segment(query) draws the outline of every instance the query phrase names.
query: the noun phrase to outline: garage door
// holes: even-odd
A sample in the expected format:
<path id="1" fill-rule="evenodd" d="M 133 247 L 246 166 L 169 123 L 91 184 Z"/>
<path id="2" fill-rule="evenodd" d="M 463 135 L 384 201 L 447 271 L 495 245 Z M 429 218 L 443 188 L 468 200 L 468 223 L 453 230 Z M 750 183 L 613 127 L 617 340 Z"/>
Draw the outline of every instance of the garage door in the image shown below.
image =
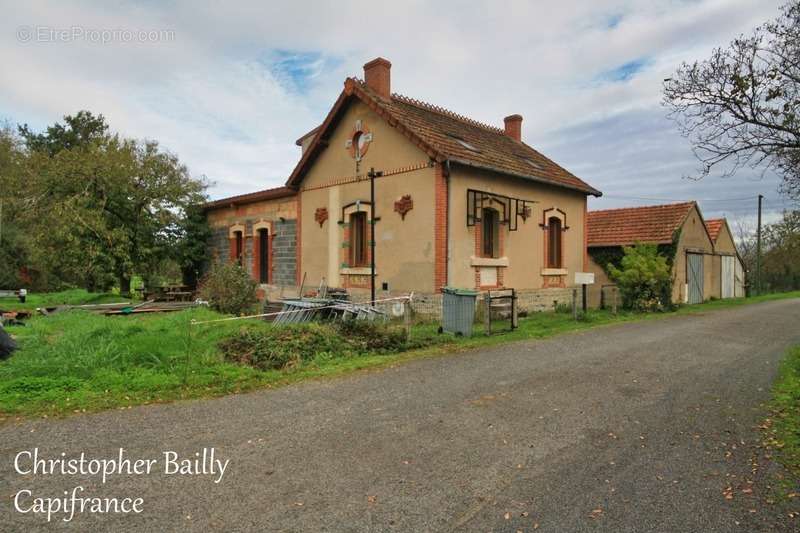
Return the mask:
<path id="1" fill-rule="evenodd" d="M 721 296 L 723 298 L 731 298 L 735 296 L 734 283 L 735 285 L 735 258 L 732 256 L 721 256 L 721 289 L 722 287 Z"/>
<path id="2" fill-rule="evenodd" d="M 688 304 L 703 303 L 703 254 L 687 253 L 687 274 L 688 296 Z"/>

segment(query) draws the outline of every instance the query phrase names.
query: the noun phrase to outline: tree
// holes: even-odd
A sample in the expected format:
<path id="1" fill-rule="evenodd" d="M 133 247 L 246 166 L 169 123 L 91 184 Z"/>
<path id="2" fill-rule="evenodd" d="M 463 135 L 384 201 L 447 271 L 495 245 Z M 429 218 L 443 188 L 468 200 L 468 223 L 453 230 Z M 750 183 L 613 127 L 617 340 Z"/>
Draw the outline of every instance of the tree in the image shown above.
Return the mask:
<path id="1" fill-rule="evenodd" d="M 201 204 L 190 204 L 184 211 L 184 216 L 175 230 L 173 237 L 175 242 L 174 246 L 175 258 L 181 270 L 184 284 L 193 288 L 197 286 L 200 275 L 205 269 L 207 258 L 207 248 L 211 233 L 204 210 Z"/>
<path id="2" fill-rule="evenodd" d="M 129 293 L 132 274 L 152 275 L 167 258 L 176 258 L 174 234 L 181 235 L 186 209 L 204 201 L 205 181 L 191 177 L 176 155 L 161 149 L 155 140 L 136 141 L 109 134 L 101 114 L 96 118 L 90 112 L 81 112 L 75 117 L 65 117 L 66 126 L 56 124 L 40 134 L 30 132 L 25 126 L 18 129 L 28 148 L 24 194 L 29 206 L 26 222 L 34 239 L 38 242 L 37 250 L 46 250 L 53 258 L 47 267 L 61 279 L 80 281 L 90 288 L 107 286 L 110 273 L 117 278 L 121 292 Z"/>
<path id="3" fill-rule="evenodd" d="M 619 268 L 610 262 L 607 267 L 610 276 L 619 286 L 624 306 L 628 308 L 647 311 L 652 310 L 661 310 L 671 305 L 671 269 L 667 258 L 659 254 L 657 245 L 643 244 L 637 244 L 631 247 L 627 246 L 623 248 L 623 255 Z"/>
<path id="4" fill-rule="evenodd" d="M 781 220 L 765 226 L 763 233 L 764 248 L 762 274 L 765 284 L 769 290 L 792 290 L 800 288 L 800 210 L 784 212 Z"/>
<path id="5" fill-rule="evenodd" d="M 82 110 L 73 116 L 64 116 L 65 125 L 58 122 L 47 128 L 46 133 L 34 133 L 27 124 L 18 126 L 18 132 L 24 140 L 27 147 L 31 150 L 45 152 L 51 156 L 63 150 L 68 150 L 79 147 L 84 147 L 95 141 L 106 137 L 109 128 L 102 114 L 95 116 L 89 111 Z"/>
<path id="6" fill-rule="evenodd" d="M 695 154 L 701 162 L 700 177 L 706 176 L 715 168 L 721 168 L 726 177 L 745 166 L 776 171 L 783 178 L 782 191 L 791 197 L 800 200 L 800 0 L 792 0 L 783 7 L 777 19 L 759 26 L 750 35 L 737 38 L 726 48 L 715 49 L 708 60 L 682 64 L 672 78 L 665 80 L 663 102 L 670 111 L 669 115 L 677 124 L 682 134 L 690 140 Z"/>

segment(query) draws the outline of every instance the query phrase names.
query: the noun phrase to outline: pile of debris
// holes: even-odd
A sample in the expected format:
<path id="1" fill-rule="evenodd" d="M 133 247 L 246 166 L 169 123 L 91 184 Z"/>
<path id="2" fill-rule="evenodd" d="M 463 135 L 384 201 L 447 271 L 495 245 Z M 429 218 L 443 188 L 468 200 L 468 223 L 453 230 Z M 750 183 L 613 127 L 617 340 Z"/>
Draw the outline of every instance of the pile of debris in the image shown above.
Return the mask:
<path id="1" fill-rule="evenodd" d="M 299 299 L 285 299 L 281 301 L 282 305 L 281 311 L 272 317 L 275 324 L 308 322 L 313 321 L 344 321 L 352 319 L 374 321 L 379 319 L 384 321 L 388 318 L 386 314 L 375 306 L 363 303 L 356 303 L 345 300 L 330 298 L 303 298 Z"/>
<path id="2" fill-rule="evenodd" d="M 314 296 L 303 297 L 302 284 L 299 298 L 287 298 L 281 299 L 277 302 L 265 302 L 264 308 L 265 320 L 270 320 L 277 324 L 299 323 L 314 321 L 345 321 L 350 320 L 385 321 L 389 318 L 386 312 L 372 303 L 352 302 L 346 289 L 329 287 L 322 281 Z"/>
<path id="3" fill-rule="evenodd" d="M 205 304 L 205 302 L 196 301 L 192 302 L 170 301 L 172 302 L 161 302 L 153 300 L 150 300 L 136 304 L 129 302 L 102 304 L 72 305 L 62 305 L 51 307 L 43 307 L 37 309 L 39 313 L 46 316 L 67 310 L 82 310 L 103 315 L 125 315 L 147 313 L 170 312 L 183 310 Z"/>

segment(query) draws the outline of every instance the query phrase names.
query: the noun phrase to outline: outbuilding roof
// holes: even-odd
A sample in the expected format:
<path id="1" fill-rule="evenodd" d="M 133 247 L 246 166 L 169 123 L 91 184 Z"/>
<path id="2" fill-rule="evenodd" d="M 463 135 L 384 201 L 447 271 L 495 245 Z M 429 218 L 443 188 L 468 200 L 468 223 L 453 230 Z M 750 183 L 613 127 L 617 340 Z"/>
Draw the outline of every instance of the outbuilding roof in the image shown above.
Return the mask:
<path id="1" fill-rule="evenodd" d="M 298 193 L 295 189 L 283 186 L 281 187 L 266 189 L 250 193 L 228 197 L 209 202 L 203 205 L 204 209 L 212 209 L 252 203 L 262 201 L 290 197 Z"/>
<path id="2" fill-rule="evenodd" d="M 716 241 L 722 227 L 726 222 L 724 218 L 718 219 L 710 219 L 705 221 L 705 224 L 712 242 L 716 243 Z"/>
<path id="3" fill-rule="evenodd" d="M 667 244 L 672 242 L 675 233 L 682 225 L 692 208 L 696 206 L 696 202 L 684 202 L 672 204 L 590 211 L 587 218 L 589 247 L 599 247 L 631 245 L 638 242 L 652 244 Z"/>
<path id="4" fill-rule="evenodd" d="M 528 145 L 509 136 L 502 129 L 481 123 L 440 107 L 394 93 L 387 99 L 378 95 L 362 81 L 355 78 L 347 78 L 345 88 L 317 132 L 314 140 L 297 165 L 287 182 L 287 186 L 297 186 L 309 165 L 327 144 L 327 136 L 349 101 L 353 98 L 360 99 L 434 159 L 438 161 L 449 160 L 454 163 L 478 168 L 571 189 L 598 196 L 602 195 L 599 191 Z"/>

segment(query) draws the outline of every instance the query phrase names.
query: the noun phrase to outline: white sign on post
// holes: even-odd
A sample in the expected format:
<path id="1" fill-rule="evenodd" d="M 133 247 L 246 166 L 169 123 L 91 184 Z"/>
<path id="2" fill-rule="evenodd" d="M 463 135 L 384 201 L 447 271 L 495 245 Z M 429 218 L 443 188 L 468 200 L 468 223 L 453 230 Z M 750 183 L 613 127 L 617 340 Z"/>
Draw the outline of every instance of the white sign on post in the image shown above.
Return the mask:
<path id="1" fill-rule="evenodd" d="M 594 273 L 588 272 L 575 272 L 575 284 L 578 285 L 590 284 L 594 284 Z"/>

